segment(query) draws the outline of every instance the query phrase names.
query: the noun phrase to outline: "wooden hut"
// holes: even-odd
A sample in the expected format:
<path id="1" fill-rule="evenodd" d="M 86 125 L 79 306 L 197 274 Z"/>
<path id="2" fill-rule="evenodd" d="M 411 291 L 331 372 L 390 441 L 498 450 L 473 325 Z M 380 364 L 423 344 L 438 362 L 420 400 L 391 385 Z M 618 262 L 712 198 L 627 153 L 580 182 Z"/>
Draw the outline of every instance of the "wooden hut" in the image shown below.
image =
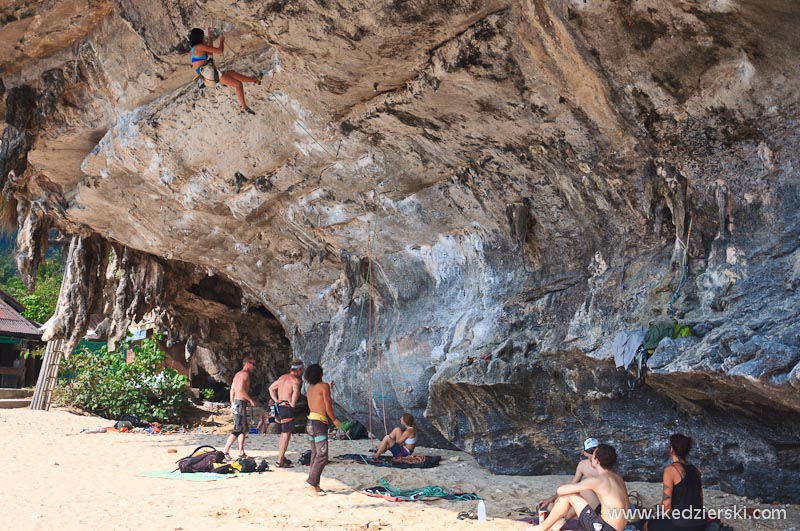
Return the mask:
<path id="1" fill-rule="evenodd" d="M 20 314 L 25 311 L 25 307 L 10 295 L 0 290 L 0 387 L 6 387 L 15 388 L 24 387 L 36 381 L 38 365 L 37 360 L 22 358 L 22 353 L 42 346 L 41 338 L 42 334 L 35 323 Z"/>

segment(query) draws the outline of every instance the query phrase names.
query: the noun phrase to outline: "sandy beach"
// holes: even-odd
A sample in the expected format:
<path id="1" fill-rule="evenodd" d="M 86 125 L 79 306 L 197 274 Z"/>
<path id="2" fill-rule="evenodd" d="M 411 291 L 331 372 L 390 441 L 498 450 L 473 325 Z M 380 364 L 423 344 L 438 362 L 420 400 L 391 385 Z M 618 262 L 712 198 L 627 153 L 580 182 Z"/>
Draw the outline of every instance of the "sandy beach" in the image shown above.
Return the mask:
<path id="1" fill-rule="evenodd" d="M 81 429 L 113 425 L 112 421 L 58 409 L 47 412 L 13 409 L 0 411 L 0 445 L 4 450 L 4 488 L 0 498 L 0 529 L 19 530 L 124 529 L 174 530 L 222 529 L 316 529 L 353 530 L 382 529 L 388 531 L 451 530 L 483 528 L 525 530 L 529 525 L 515 520 L 526 516 L 514 511 L 554 492 L 558 485 L 569 480 L 570 476 L 496 476 L 478 465 L 467 453 L 418 447 L 416 454 L 442 455 L 442 462 L 437 468 L 400 470 L 367 466 L 334 459 L 340 454 L 368 451 L 372 441 L 332 441 L 330 455 L 334 458 L 324 471 L 321 486 L 328 492 L 316 499 L 306 493 L 307 467 L 302 466 L 205 482 L 143 477 L 143 472 L 175 469 L 175 461 L 203 443 L 222 448 L 226 439 L 225 418 L 218 418 L 221 427 L 170 435 L 131 433 L 80 434 Z M 413 488 L 435 485 L 476 493 L 486 500 L 488 523 L 457 519 L 458 512 L 476 509 L 476 502 L 427 501 L 394 503 L 364 495 L 358 490 L 377 485 L 379 477 L 386 477 L 395 488 Z M 786 509 L 786 519 L 726 521 L 737 530 L 753 529 L 766 531 L 799 528 L 800 506 L 770 505 L 707 489 L 705 495 L 707 508 L 737 507 Z M 278 435 L 249 435 L 245 451 L 256 458 L 266 458 L 272 467 L 277 454 Z M 641 493 L 645 507 L 656 503 L 660 494 L 660 484 L 632 482 L 627 487 Z M 294 435 L 287 455 L 295 461 L 308 446 L 305 435 Z"/>

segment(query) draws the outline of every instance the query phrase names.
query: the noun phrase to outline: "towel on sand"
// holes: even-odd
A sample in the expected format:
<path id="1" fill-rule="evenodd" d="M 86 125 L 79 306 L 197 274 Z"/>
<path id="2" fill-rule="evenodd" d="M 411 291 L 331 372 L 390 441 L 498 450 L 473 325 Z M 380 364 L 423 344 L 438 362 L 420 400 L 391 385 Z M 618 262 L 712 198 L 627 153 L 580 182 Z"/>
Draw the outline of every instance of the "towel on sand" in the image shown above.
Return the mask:
<path id="1" fill-rule="evenodd" d="M 412 468 L 432 468 L 438 466 L 441 460 L 441 456 L 429 456 L 413 455 L 400 458 L 393 458 L 390 456 L 382 456 L 376 459 L 371 455 L 357 454 L 344 454 L 337 457 L 339 459 L 351 460 L 357 463 L 385 467 L 390 467 L 403 469 Z"/>
<path id="2" fill-rule="evenodd" d="M 194 481 L 211 481 L 235 477 L 249 474 L 245 473 L 233 474 L 220 474 L 208 472 L 184 473 L 177 471 L 151 471 L 138 474 L 139 476 Z"/>

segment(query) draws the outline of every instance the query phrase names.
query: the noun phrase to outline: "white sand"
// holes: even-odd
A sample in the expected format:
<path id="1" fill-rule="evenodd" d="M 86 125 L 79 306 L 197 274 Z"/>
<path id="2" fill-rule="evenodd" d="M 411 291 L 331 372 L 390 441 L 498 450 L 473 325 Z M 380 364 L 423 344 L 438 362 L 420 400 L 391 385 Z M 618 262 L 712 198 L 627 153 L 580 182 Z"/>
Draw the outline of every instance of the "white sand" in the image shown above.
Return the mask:
<path id="1" fill-rule="evenodd" d="M 78 434 L 82 428 L 113 425 L 110 421 L 56 409 L 46 412 L 21 409 L 0 411 L 0 446 L 3 450 L 3 489 L 0 495 L 0 529 L 17 530 L 123 529 L 172 530 L 228 529 L 333 529 L 350 530 L 383 529 L 388 531 L 451 530 L 483 528 L 523 530 L 531 526 L 514 520 L 525 516 L 512 511 L 551 494 L 569 476 L 497 476 L 478 466 L 470 456 L 457 452 L 418 448 L 417 454 L 443 455 L 442 465 L 432 469 L 395 470 L 333 461 L 324 470 L 321 487 L 328 493 L 315 499 L 306 492 L 307 467 L 300 466 L 216 481 L 200 482 L 141 477 L 140 472 L 173 469 L 177 458 L 189 454 L 197 445 L 210 444 L 222 449 L 226 433 L 194 433 L 167 435 L 128 433 Z M 466 492 L 476 492 L 485 499 L 489 520 L 487 524 L 457 519 L 458 512 L 476 509 L 476 502 L 454 502 L 446 501 L 393 503 L 361 494 L 358 489 L 377 485 L 380 476 L 386 476 L 394 487 L 411 488 L 432 485 L 457 487 Z M 788 520 L 729 522 L 737 529 L 771 530 L 797 528 L 800 521 L 800 506 L 787 506 Z M 245 449 L 253 457 L 266 458 L 272 467 L 277 454 L 278 435 L 250 435 Z M 716 491 L 706 490 L 706 504 L 710 507 L 769 507 Z M 345 453 L 366 452 L 371 441 L 331 441 L 331 457 Z M 628 489 L 640 492 L 649 506 L 657 501 L 660 484 L 630 483 Z M 305 435 L 293 435 L 288 455 L 294 462 L 308 445 Z"/>

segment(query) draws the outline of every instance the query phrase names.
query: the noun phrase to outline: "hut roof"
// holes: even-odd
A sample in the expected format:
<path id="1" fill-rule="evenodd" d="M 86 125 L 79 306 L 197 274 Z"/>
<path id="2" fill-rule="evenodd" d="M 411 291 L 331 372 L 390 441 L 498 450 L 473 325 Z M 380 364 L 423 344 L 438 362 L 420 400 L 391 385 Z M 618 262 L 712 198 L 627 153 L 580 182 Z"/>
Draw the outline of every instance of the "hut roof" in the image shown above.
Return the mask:
<path id="1" fill-rule="evenodd" d="M 24 307 L 12 297 L 4 292 L 0 291 L 0 336 L 42 340 L 40 339 L 42 334 L 34 324 L 26 318 L 22 316 L 19 312 L 24 311 Z"/>

